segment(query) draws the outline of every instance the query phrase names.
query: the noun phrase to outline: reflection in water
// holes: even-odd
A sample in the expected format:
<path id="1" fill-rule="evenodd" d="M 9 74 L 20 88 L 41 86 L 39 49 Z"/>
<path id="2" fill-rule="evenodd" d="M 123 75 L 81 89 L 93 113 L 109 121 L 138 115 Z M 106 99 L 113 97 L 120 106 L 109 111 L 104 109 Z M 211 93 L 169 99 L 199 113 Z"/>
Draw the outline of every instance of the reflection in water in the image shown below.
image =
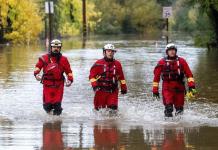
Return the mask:
<path id="1" fill-rule="evenodd" d="M 130 149 L 147 149 L 145 148 L 151 145 L 149 143 L 145 143 L 145 141 L 143 129 L 142 127 L 135 127 L 137 128 L 130 129 L 129 133 L 126 135 L 128 140 L 127 142 L 126 140 L 126 144 L 130 145 L 129 146 L 125 148 Z M 150 145 L 147 145 L 148 144 Z"/>
<path id="2" fill-rule="evenodd" d="M 200 60 L 196 70 L 196 75 L 198 82 L 199 80 L 198 85 L 199 94 L 201 98 L 202 99 L 208 101 L 208 100 L 214 102 L 218 103 L 218 82 L 218 60 L 217 62 L 218 54 L 218 50 L 213 50 L 215 51 L 208 51 L 204 54 L 206 55 L 201 55 L 199 56 L 199 60 Z"/>
<path id="3" fill-rule="evenodd" d="M 43 124 L 43 133 L 42 131 L 43 137 L 43 145 L 41 149 L 44 150 L 70 150 L 73 148 L 67 147 L 66 148 L 63 140 L 63 134 L 61 128 L 62 122 L 60 121 L 56 121 L 54 122 L 48 122 Z"/>
<path id="4" fill-rule="evenodd" d="M 2 144 L 2 146 L 4 145 L 8 145 L 11 141 L 13 138 L 13 136 L 9 134 L 7 134 L 13 132 L 13 130 L 14 126 L 12 121 L 7 119 L 0 116 L 0 149 Z"/>
<path id="5" fill-rule="evenodd" d="M 176 132 L 172 130 L 165 130 L 163 143 L 162 145 L 162 149 L 165 150 L 184 150 L 185 148 L 184 133 L 182 131 Z"/>
<path id="6" fill-rule="evenodd" d="M 116 149 L 119 147 L 119 132 L 116 126 L 111 126 L 107 128 L 108 127 L 102 127 L 101 125 L 97 125 L 97 123 L 94 127 L 94 141 L 95 145 L 94 149 L 96 150 L 100 150 L 105 149 L 105 150 Z"/>
<path id="7" fill-rule="evenodd" d="M 197 137 L 199 132 L 195 129 L 190 130 L 179 128 L 181 129 L 169 129 L 149 130 L 145 130 L 141 127 L 138 127 L 130 128 L 128 132 L 124 132 L 123 133 L 122 128 L 120 128 L 114 124 L 107 125 L 103 124 L 95 124 L 94 127 L 94 147 L 91 149 L 98 150 L 103 150 L 101 149 L 109 150 L 113 149 L 128 150 L 134 150 L 149 149 L 156 150 L 160 149 L 165 150 L 174 150 L 195 149 L 194 145 L 190 145 L 189 137 L 194 135 Z M 193 137 L 192 140 L 194 140 Z"/>
<path id="8" fill-rule="evenodd" d="M 44 123 L 43 126 L 43 143 L 42 150 L 59 150 L 64 149 L 63 135 L 61 131 L 61 121 L 56 121 L 58 122 L 50 123 Z"/>

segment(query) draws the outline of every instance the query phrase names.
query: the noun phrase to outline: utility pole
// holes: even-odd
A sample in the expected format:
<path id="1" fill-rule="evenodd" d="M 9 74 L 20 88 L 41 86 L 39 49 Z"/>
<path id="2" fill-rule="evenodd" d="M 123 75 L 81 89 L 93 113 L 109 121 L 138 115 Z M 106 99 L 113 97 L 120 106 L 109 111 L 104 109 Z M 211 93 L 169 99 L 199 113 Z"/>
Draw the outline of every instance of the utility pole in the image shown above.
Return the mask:
<path id="1" fill-rule="evenodd" d="M 86 39 L 87 33 L 87 28 L 86 15 L 86 0 L 82 0 L 82 6 L 83 20 L 83 39 Z"/>
<path id="2" fill-rule="evenodd" d="M 166 28 L 167 34 L 166 39 L 167 45 L 169 42 L 169 21 L 168 20 L 170 19 L 166 18 Z"/>
<path id="3" fill-rule="evenodd" d="M 46 42 L 46 48 L 49 53 L 50 49 L 50 45 L 49 47 L 51 41 L 53 37 L 52 19 L 54 11 L 54 6 L 53 1 L 48 0 L 48 1 L 45 2 L 45 13 L 47 14 L 47 18 L 45 20 L 46 25 L 45 26 L 46 38 L 45 36 Z M 47 23 L 47 21 L 48 22 L 48 26 Z M 48 17 L 48 21 L 47 20 Z"/>
<path id="4" fill-rule="evenodd" d="M 4 31 L 2 19 L 1 12 L 1 6 L 0 8 L 0 43 L 3 42 L 4 36 Z"/>
<path id="5" fill-rule="evenodd" d="M 51 4 L 50 0 L 48 2 L 49 8 L 49 12 L 48 16 L 49 22 L 49 44 L 51 42 L 52 38 L 52 19 L 51 8 Z"/>

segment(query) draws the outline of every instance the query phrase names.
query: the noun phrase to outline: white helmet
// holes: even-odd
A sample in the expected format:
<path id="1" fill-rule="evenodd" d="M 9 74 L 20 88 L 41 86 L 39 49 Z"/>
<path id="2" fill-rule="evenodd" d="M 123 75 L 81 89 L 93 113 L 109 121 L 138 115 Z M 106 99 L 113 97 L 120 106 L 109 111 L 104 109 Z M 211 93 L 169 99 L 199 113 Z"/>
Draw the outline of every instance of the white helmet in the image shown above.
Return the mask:
<path id="1" fill-rule="evenodd" d="M 54 39 L 53 41 L 52 39 L 50 46 L 51 44 L 51 47 L 55 46 L 60 47 L 62 47 L 62 42 L 60 40 L 56 39 Z"/>
<path id="2" fill-rule="evenodd" d="M 165 49 L 166 51 L 166 52 L 170 49 L 175 49 L 176 53 L 177 52 L 177 48 L 175 44 L 174 43 L 171 43 L 167 44 Z"/>
<path id="3" fill-rule="evenodd" d="M 105 46 L 104 44 L 103 51 L 107 50 L 111 50 L 116 52 L 118 50 L 116 50 L 114 45 L 112 44 L 106 44 Z"/>

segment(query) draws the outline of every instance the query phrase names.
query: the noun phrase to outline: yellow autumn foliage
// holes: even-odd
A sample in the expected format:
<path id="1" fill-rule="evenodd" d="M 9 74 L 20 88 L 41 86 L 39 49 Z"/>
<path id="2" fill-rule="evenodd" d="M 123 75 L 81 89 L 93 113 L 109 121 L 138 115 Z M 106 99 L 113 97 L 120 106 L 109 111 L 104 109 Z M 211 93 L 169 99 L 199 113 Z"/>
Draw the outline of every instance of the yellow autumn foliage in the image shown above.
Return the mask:
<path id="1" fill-rule="evenodd" d="M 59 0 L 56 7 L 59 15 L 58 22 L 59 27 L 58 29 L 59 33 L 63 36 L 66 36 L 77 35 L 81 33 L 83 27 L 82 26 L 82 0 Z M 92 1 L 86 1 L 87 19 L 88 25 L 90 30 L 93 31 L 96 25 L 96 21 L 98 17 L 99 19 L 99 14 L 96 10 L 95 5 Z"/>
<path id="2" fill-rule="evenodd" d="M 42 22 L 42 18 L 39 14 L 38 6 L 31 0 L 0 0 L 1 16 L 2 23 L 4 28 L 6 29 L 4 34 L 4 38 L 12 41 L 15 43 L 28 43 L 38 38 L 38 37 L 42 30 L 43 26 Z"/>

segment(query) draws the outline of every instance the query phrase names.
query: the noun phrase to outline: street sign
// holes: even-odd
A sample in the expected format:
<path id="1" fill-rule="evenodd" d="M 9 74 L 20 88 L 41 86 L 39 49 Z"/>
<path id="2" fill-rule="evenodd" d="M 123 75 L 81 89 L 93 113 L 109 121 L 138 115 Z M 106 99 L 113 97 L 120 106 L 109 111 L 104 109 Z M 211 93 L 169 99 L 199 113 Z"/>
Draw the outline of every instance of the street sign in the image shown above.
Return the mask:
<path id="1" fill-rule="evenodd" d="M 54 6 L 53 1 L 47 2 L 49 1 L 45 2 L 45 12 L 46 14 L 53 13 L 54 13 Z M 50 13 L 49 10 L 49 6 L 50 6 Z M 50 5 L 49 5 L 49 4 L 50 4 Z"/>
<path id="2" fill-rule="evenodd" d="M 48 2 L 45 2 L 45 13 L 49 13 L 49 7 Z"/>
<path id="3" fill-rule="evenodd" d="M 50 1 L 50 13 L 54 13 L 54 5 L 53 1 Z"/>
<path id="4" fill-rule="evenodd" d="M 168 17 L 172 16 L 172 7 L 163 7 L 163 15 L 162 13 L 163 17 L 164 18 L 170 18 Z"/>

